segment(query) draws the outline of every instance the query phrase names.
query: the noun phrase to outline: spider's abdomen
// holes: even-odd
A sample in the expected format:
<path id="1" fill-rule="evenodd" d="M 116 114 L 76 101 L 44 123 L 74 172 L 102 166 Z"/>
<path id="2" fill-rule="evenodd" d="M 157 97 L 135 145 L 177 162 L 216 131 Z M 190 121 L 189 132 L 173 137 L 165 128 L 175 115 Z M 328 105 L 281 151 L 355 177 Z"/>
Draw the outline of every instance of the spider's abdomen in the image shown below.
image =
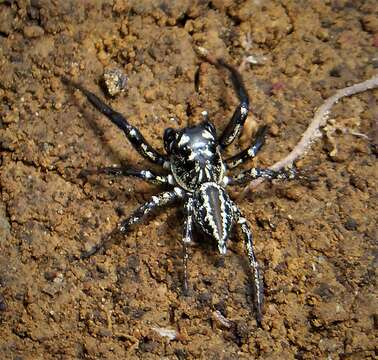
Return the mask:
<path id="1" fill-rule="evenodd" d="M 225 190 L 219 185 L 213 182 L 208 182 L 201 185 L 194 194 L 194 213 L 195 221 L 202 231 L 214 238 L 218 243 L 218 249 L 221 254 L 225 254 L 227 249 L 226 241 L 229 238 L 233 222 L 233 217 L 232 202 Z"/>

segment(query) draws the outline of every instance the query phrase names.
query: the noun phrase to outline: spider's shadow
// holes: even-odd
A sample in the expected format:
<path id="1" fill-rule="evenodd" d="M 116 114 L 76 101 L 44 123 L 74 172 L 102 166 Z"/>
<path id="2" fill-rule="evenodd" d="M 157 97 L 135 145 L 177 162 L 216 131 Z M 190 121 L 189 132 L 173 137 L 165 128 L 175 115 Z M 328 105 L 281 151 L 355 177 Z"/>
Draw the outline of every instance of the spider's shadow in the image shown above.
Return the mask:
<path id="1" fill-rule="evenodd" d="M 201 67 L 202 61 L 197 67 L 194 77 L 194 90 L 200 102 L 203 106 L 203 110 L 209 111 L 208 105 L 212 105 L 204 102 L 208 99 L 209 93 L 209 87 L 210 89 L 210 95 L 212 92 L 211 90 L 214 86 L 214 78 L 216 77 L 218 81 L 216 83 L 216 90 L 214 94 L 216 101 L 216 111 L 213 116 L 210 115 L 211 120 L 214 124 L 217 130 L 221 132 L 224 130 L 224 126 L 218 126 L 220 121 L 224 120 L 226 112 L 230 111 L 229 117 L 231 118 L 232 112 L 234 108 L 231 104 L 233 103 L 233 97 L 228 90 L 227 81 L 224 79 L 227 79 L 223 70 L 219 71 L 220 69 L 215 73 L 218 75 L 211 76 L 207 74 L 202 74 Z M 212 82 L 206 86 L 202 86 L 202 77 L 206 82 L 209 76 Z M 193 125 L 191 120 L 189 118 L 187 126 Z M 189 116 L 194 111 L 189 111 Z M 223 110 L 220 113 L 219 108 Z"/>
<path id="2" fill-rule="evenodd" d="M 111 159 L 116 161 L 122 163 L 121 157 L 119 152 L 112 147 L 106 140 L 105 142 L 104 135 L 105 131 L 103 127 L 94 119 L 93 111 L 88 109 L 87 107 L 82 105 L 77 98 L 73 94 L 73 89 L 71 93 L 72 102 L 79 110 L 83 116 L 83 117 L 95 136 L 100 139 L 102 145 L 107 151 L 110 155 Z"/>
<path id="3" fill-rule="evenodd" d="M 217 273 L 221 273 L 226 274 L 227 262 L 233 258 L 233 262 L 238 268 L 237 273 L 241 272 L 245 275 L 245 279 L 240 278 L 240 284 L 244 291 L 243 295 L 249 308 L 254 309 L 253 311 L 257 311 L 253 300 L 256 296 L 252 282 L 254 278 L 245 254 L 240 252 L 233 244 L 242 241 L 239 232 L 234 225 L 228 244 L 228 251 L 226 256 L 220 255 L 218 249 L 216 241 L 211 237 L 205 234 L 195 227 L 193 233 L 193 242 L 189 252 L 188 270 L 189 280 L 189 293 L 184 295 L 197 298 L 200 294 L 193 289 L 198 288 L 200 282 L 208 281 L 208 276 L 203 280 L 199 278 L 192 278 L 190 275 L 190 260 L 193 256 L 194 252 L 201 252 L 201 263 L 197 266 L 200 266 L 203 273 L 208 274 L 214 273 L 215 268 Z M 175 252 L 171 254 L 177 257 L 178 253 L 180 262 L 176 263 L 180 286 L 179 290 L 182 294 L 184 271 L 182 261 L 183 252 Z M 227 275 L 218 275 L 210 281 L 215 284 L 217 281 L 221 281 L 224 276 L 227 280 Z M 221 288 L 218 283 L 215 288 Z M 231 298 L 234 296 L 231 292 L 229 294 Z M 212 305 L 216 307 L 217 303 Z"/>
<path id="4" fill-rule="evenodd" d="M 106 157 L 111 160 L 112 163 L 118 163 L 122 167 L 127 168 L 131 162 L 129 159 L 124 159 L 120 152 L 112 146 L 109 142 L 105 140 L 104 135 L 106 131 L 103 126 L 99 124 L 99 121 L 95 119 L 96 117 L 93 111 L 89 109 L 85 106 L 71 93 L 72 102 L 79 110 L 84 120 L 90 129 L 93 133 L 100 141 L 105 154 L 110 154 Z M 85 179 L 85 181 L 104 189 L 106 188 L 100 181 L 96 180 L 92 177 L 88 176 L 84 176 L 83 173 L 89 168 L 82 168 L 77 176 Z M 159 169 L 158 173 L 162 173 L 161 168 L 141 158 L 141 164 L 144 164 L 140 167 L 146 168 Z M 160 190 L 154 191 L 151 186 L 151 191 L 149 190 L 147 195 L 151 195 L 155 192 L 157 192 Z M 121 197 L 125 196 L 123 191 L 122 194 L 115 194 L 115 197 Z M 102 174 L 98 175 L 105 179 L 107 176 Z M 118 178 L 120 179 L 125 177 L 108 177 L 109 178 Z M 102 166 L 97 166 L 94 170 L 101 167 Z M 143 196 L 144 200 L 147 197 Z M 126 137 L 124 141 L 127 141 Z"/>

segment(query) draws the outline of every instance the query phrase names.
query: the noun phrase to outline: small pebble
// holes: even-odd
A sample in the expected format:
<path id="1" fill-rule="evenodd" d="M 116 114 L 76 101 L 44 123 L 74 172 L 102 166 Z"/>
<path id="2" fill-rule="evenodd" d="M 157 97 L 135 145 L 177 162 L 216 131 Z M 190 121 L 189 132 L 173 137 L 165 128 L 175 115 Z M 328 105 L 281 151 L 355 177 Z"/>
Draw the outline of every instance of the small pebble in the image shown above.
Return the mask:
<path id="1" fill-rule="evenodd" d="M 26 38 L 37 38 L 43 35 L 44 34 L 44 30 L 40 26 L 34 25 L 30 25 L 32 26 L 25 26 L 23 31 Z"/>
<path id="2" fill-rule="evenodd" d="M 3 312 L 7 310 L 7 305 L 3 296 L 0 293 L 0 311 Z"/>
<path id="3" fill-rule="evenodd" d="M 344 225 L 346 229 L 351 231 L 356 230 L 358 226 L 357 222 L 353 218 L 349 217 Z"/>
<path id="4" fill-rule="evenodd" d="M 152 327 L 152 331 L 153 330 L 158 333 L 161 337 L 165 337 L 169 339 L 171 341 L 176 339 L 177 335 L 178 335 L 176 331 L 172 329 L 156 327 Z"/>
<path id="5" fill-rule="evenodd" d="M 98 333 L 99 336 L 104 337 L 111 337 L 112 335 L 112 331 L 106 328 L 101 328 Z"/>
<path id="6" fill-rule="evenodd" d="M 127 84 L 128 80 L 127 76 L 123 73 L 123 71 L 117 68 L 112 68 L 110 69 L 106 69 L 103 76 L 104 77 L 104 81 L 108 92 L 110 96 L 115 96 L 122 92 L 124 92 L 127 88 Z"/>

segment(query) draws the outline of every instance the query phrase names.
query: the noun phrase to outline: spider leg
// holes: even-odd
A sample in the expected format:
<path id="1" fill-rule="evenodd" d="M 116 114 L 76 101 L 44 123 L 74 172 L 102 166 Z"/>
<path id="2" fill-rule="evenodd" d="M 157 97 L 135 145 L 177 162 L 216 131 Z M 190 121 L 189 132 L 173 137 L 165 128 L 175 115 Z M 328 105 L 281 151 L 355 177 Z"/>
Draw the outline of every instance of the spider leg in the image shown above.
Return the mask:
<path id="1" fill-rule="evenodd" d="M 238 106 L 235 110 L 233 115 L 230 121 L 224 130 L 219 139 L 220 147 L 224 149 L 226 147 L 233 142 L 240 132 L 243 126 L 248 114 L 249 108 L 249 98 L 248 94 L 241 77 L 240 73 L 232 66 L 226 63 L 222 59 L 218 59 L 217 64 L 224 67 L 231 72 L 231 80 L 239 98 L 240 102 Z"/>
<path id="2" fill-rule="evenodd" d="M 158 208 L 172 203 L 177 200 L 183 196 L 181 189 L 175 187 L 175 191 L 169 191 L 163 192 L 154 196 L 148 201 L 139 207 L 126 219 L 121 222 L 118 227 L 118 233 L 125 234 L 129 231 L 130 227 L 135 224 L 140 222 L 143 218 L 149 214 L 154 210 Z M 93 255 L 103 248 L 108 245 L 112 238 L 109 238 L 104 241 L 96 245 L 91 249 L 81 255 L 81 258 L 86 258 Z"/>
<path id="3" fill-rule="evenodd" d="M 295 179 L 298 175 L 296 168 L 277 170 L 279 171 L 268 169 L 254 168 L 250 169 L 242 172 L 238 175 L 229 179 L 229 184 L 237 184 L 242 185 L 249 181 L 254 180 L 261 177 L 271 180 L 277 179 L 282 180 L 291 180 Z"/>
<path id="4" fill-rule="evenodd" d="M 183 292 L 186 295 L 188 292 L 188 277 L 187 264 L 189 256 L 188 251 L 188 244 L 192 241 L 193 223 L 193 199 L 189 198 L 185 205 L 184 211 L 185 209 L 186 218 L 184 224 L 184 228 L 182 241 L 183 249 L 183 267 L 184 271 Z"/>
<path id="5" fill-rule="evenodd" d="M 85 176 L 96 174 L 103 174 L 115 176 L 132 176 L 150 182 L 154 184 L 169 184 L 169 176 L 155 174 L 149 170 L 139 170 L 132 168 L 126 167 L 128 168 L 120 167 L 102 167 L 104 168 L 81 170 L 80 176 L 87 177 Z"/>
<path id="6" fill-rule="evenodd" d="M 128 218 L 121 222 L 118 229 L 121 233 L 125 234 L 129 230 L 130 226 L 140 222 L 143 218 L 156 208 L 170 204 L 182 197 L 182 190 L 178 188 L 174 188 L 179 191 L 169 191 L 163 192 L 154 196 L 148 201 L 135 210 Z"/>
<path id="7" fill-rule="evenodd" d="M 254 158 L 265 142 L 265 137 L 268 127 L 264 126 L 259 128 L 255 136 L 253 143 L 247 148 L 235 155 L 225 160 L 228 168 L 230 169 L 234 168 L 250 159 Z"/>
<path id="8" fill-rule="evenodd" d="M 246 220 L 242 215 L 238 207 L 234 203 L 234 213 L 235 219 L 238 225 L 239 225 L 244 236 L 246 251 L 248 256 L 249 264 L 251 270 L 253 274 L 254 298 L 254 303 L 257 314 L 257 320 L 259 324 L 261 324 L 262 318 L 263 293 L 263 289 L 261 279 L 259 265 L 255 256 L 254 251 L 253 236 L 250 228 Z"/>
<path id="9" fill-rule="evenodd" d="M 86 89 L 82 86 L 67 79 L 63 79 L 64 82 L 69 84 L 80 90 L 87 98 L 92 105 L 109 119 L 114 124 L 121 130 L 123 131 L 128 139 L 134 147 L 143 157 L 152 162 L 163 166 L 167 166 L 168 162 L 167 157 L 157 152 L 146 140 L 137 128 L 129 123 L 125 117 L 119 113 L 115 111 L 94 94 Z"/>

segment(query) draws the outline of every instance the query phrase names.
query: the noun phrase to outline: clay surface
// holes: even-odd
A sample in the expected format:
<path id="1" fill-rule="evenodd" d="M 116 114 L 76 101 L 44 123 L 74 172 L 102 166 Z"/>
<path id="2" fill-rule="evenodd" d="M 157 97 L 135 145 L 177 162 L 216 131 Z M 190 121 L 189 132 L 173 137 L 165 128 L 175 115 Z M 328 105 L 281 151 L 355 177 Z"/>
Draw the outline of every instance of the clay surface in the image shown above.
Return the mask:
<path id="1" fill-rule="evenodd" d="M 378 6 L 376 0 L 283 1 L 95 0 L 91 1 L 7 0 L 0 2 L 0 326 L 0 358 L 17 360 L 54 359 L 333 359 L 373 359 L 376 355 L 378 314 L 377 293 L 377 148 L 378 120 L 377 89 L 341 101 L 334 108 L 322 139 L 318 140 L 297 166 L 312 176 L 312 182 L 297 181 L 266 184 L 238 204 L 254 231 L 256 254 L 264 275 L 265 303 L 263 326 L 257 327 L 251 299 L 252 289 L 240 234 L 235 233 L 224 261 L 220 261 L 215 244 L 198 237 L 190 251 L 190 296 L 182 296 L 181 236 L 183 215 L 180 206 L 164 210 L 134 228 L 128 236 L 117 240 L 103 253 L 82 261 L 79 256 L 111 232 L 123 218 L 160 189 L 133 178 L 112 178 L 102 175 L 79 178 L 80 170 L 123 163 L 158 170 L 138 155 L 120 131 L 90 106 L 83 96 L 61 83 L 62 75 L 78 81 L 125 115 L 159 151 L 163 151 L 162 134 L 166 127 L 178 128 L 199 122 L 205 109 L 221 133 L 238 102 L 226 73 L 199 59 L 194 48 L 199 45 L 237 66 L 247 57 L 259 65 L 247 64 L 242 74 L 251 99 L 251 111 L 243 138 L 227 151 L 228 156 L 247 144 L 259 124 L 270 125 L 266 144 L 257 159 L 245 165 L 267 167 L 287 154 L 299 140 L 317 107 L 337 89 L 365 80 L 378 73 Z M 103 73 L 110 68 L 120 69 L 127 78 L 127 90 L 109 98 L 103 84 Z M 229 191 L 235 199 L 240 189 L 234 188 Z"/>

